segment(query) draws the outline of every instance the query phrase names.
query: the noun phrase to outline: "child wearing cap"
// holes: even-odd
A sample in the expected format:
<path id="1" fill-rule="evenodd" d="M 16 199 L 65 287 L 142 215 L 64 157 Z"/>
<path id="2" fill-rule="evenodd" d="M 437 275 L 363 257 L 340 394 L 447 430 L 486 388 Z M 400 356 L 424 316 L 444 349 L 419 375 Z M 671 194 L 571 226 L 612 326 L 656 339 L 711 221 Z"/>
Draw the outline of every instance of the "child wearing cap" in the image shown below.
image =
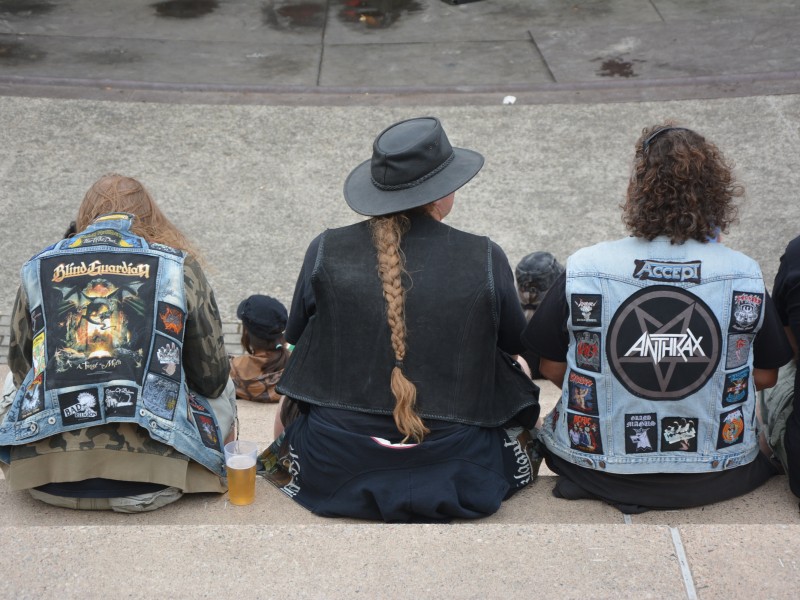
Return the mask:
<path id="1" fill-rule="evenodd" d="M 274 298 L 263 295 L 252 295 L 241 302 L 237 310 L 237 316 L 242 322 L 242 331 L 241 344 L 247 354 L 230 357 L 231 377 L 235 386 L 237 398 L 262 403 L 278 403 L 283 396 L 275 391 L 275 387 L 282 374 L 289 356 L 289 348 L 284 339 L 284 331 L 287 321 L 287 310 L 281 302 Z"/>

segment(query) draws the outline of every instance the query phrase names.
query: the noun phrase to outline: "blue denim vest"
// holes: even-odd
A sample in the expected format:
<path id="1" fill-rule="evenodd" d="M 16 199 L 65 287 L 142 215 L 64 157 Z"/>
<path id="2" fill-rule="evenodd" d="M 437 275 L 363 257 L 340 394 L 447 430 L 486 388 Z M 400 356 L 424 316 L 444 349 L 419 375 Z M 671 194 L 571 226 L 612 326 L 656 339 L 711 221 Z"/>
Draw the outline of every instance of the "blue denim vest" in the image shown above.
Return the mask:
<path id="1" fill-rule="evenodd" d="M 206 399 L 187 390 L 183 368 L 182 345 L 187 313 L 184 288 L 183 253 L 162 244 L 150 243 L 130 231 L 132 215 L 120 213 L 100 216 L 84 232 L 46 248 L 22 267 L 22 283 L 28 299 L 33 340 L 31 368 L 0 425 L 0 461 L 10 462 L 10 446 L 26 444 L 63 432 L 114 422 L 134 422 L 149 432 L 151 438 L 168 445 L 220 475 L 224 474 L 221 438 L 216 419 Z"/>
<path id="2" fill-rule="evenodd" d="M 560 402 L 546 419 L 540 437 L 552 452 L 579 466 L 616 473 L 701 472 L 724 470 L 751 462 L 758 452 L 752 344 L 764 320 L 765 287 L 758 264 L 746 256 L 719 244 L 690 241 L 675 246 L 662 236 L 650 242 L 632 237 L 579 250 L 567 261 L 566 298 L 569 305 L 567 369 Z"/>

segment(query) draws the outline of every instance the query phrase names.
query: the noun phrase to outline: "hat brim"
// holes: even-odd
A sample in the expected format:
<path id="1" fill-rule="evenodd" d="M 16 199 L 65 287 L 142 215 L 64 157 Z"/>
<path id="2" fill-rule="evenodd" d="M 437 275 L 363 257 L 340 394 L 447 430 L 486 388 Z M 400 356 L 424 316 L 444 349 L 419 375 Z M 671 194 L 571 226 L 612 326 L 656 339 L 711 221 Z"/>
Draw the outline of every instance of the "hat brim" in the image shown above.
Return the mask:
<path id="1" fill-rule="evenodd" d="M 373 184 L 371 173 L 371 160 L 366 161 L 355 168 L 346 179 L 344 186 L 345 200 L 352 210 L 366 216 L 378 216 L 400 212 L 430 203 L 445 197 L 459 189 L 473 178 L 483 168 L 484 158 L 478 153 L 467 149 L 453 148 L 455 156 L 447 166 L 431 178 L 415 186 L 406 189 L 386 191 L 378 188 Z"/>

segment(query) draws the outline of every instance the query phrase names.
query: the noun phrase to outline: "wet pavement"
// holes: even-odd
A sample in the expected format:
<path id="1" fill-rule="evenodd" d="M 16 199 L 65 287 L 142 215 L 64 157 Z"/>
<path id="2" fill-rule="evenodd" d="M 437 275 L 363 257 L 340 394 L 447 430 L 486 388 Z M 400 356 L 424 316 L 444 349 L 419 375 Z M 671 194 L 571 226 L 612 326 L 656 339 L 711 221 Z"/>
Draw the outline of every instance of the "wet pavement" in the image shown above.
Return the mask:
<path id="1" fill-rule="evenodd" d="M 440 0 L 169 0 L 154 3 L 148 0 L 0 0 L 0 92 L 63 95 L 102 97 L 112 90 L 145 90 L 157 94 L 184 92 L 224 94 L 205 101 L 232 102 L 275 102 L 263 95 L 278 92 L 298 94 L 376 94 L 382 102 L 385 94 L 481 93 L 511 90 L 533 102 L 684 98 L 796 92 L 800 86 L 800 2 L 785 0 L 730 0 L 685 2 L 678 0 L 484 0 L 455 6 Z"/>

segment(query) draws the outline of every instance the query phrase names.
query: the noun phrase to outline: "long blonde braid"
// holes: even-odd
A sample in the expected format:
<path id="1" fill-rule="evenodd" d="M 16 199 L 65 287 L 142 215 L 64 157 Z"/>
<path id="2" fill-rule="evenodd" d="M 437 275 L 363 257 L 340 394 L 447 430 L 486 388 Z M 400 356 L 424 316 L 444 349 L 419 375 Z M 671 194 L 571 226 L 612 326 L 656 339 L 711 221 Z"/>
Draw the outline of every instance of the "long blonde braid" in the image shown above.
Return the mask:
<path id="1" fill-rule="evenodd" d="M 415 385 L 406 378 L 403 372 L 403 363 L 406 353 L 405 292 L 401 276 L 406 273 L 403 254 L 400 248 L 400 243 L 402 236 L 410 226 L 408 218 L 402 214 L 377 217 L 370 220 L 373 242 L 377 251 L 378 271 L 382 284 L 387 311 L 387 320 L 391 330 L 391 341 L 395 356 L 395 363 L 391 377 L 391 389 L 396 401 L 393 415 L 397 428 L 405 436 L 403 443 L 412 438 L 419 444 L 430 430 L 426 426 L 415 410 L 416 397 L 417 391 Z"/>

